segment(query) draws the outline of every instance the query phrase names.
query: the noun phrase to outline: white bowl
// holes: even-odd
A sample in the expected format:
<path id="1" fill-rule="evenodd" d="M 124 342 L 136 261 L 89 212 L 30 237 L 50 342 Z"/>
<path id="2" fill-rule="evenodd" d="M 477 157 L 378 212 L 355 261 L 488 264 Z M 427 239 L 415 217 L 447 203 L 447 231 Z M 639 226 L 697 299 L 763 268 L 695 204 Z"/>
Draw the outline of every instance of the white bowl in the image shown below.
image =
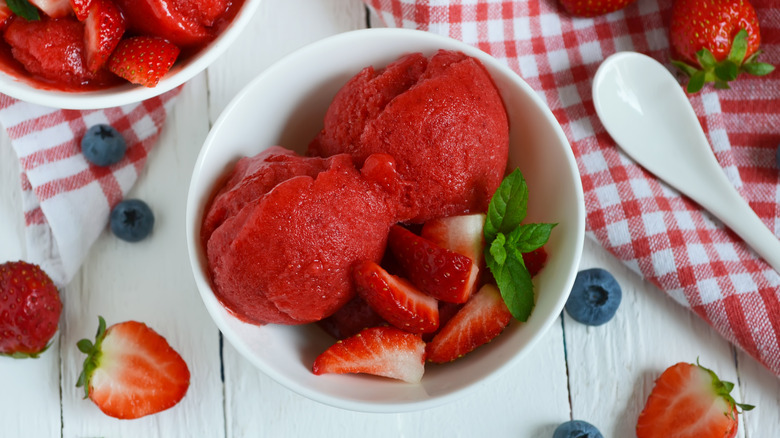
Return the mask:
<path id="1" fill-rule="evenodd" d="M 237 95 L 220 116 L 206 139 L 195 166 L 187 199 L 186 230 L 192 269 L 203 301 L 218 327 L 237 350 L 266 374 L 295 392 L 328 405 L 364 412 L 402 412 L 430 408 L 458 398 L 515 365 L 560 315 L 576 275 L 583 244 L 585 212 L 580 178 L 572 152 L 562 130 L 547 106 L 519 76 L 485 53 L 458 41 L 419 31 L 400 29 L 368 29 L 340 34 L 309 45 L 284 58 L 266 70 Z M 324 113 L 336 92 L 350 78 L 368 64 L 379 68 L 407 53 L 420 52 L 429 55 L 439 49 L 459 50 L 481 60 L 492 76 L 505 102 L 510 118 L 510 166 L 520 168 L 526 178 L 530 193 L 527 222 L 558 222 L 546 247 L 549 254 L 547 265 L 535 279 L 538 303 L 527 323 L 514 322 L 495 340 L 458 360 L 444 365 L 427 364 L 421 383 L 413 384 L 366 375 L 315 375 L 310 371 L 314 359 L 335 341 L 316 326 L 249 325 L 238 320 L 225 310 L 215 297 L 210 286 L 205 255 L 199 239 L 202 215 L 216 182 L 241 156 L 251 156 L 272 145 L 281 145 L 302 152 L 322 127 Z"/>
<path id="2" fill-rule="evenodd" d="M 100 90 L 71 92 L 40 88 L 27 80 L 0 70 L 0 92 L 20 100 L 50 107 L 68 109 L 99 109 L 120 106 L 138 102 L 160 95 L 175 88 L 189 80 L 209 66 L 213 62 L 232 44 L 251 19 L 262 0 L 245 0 L 229 25 L 212 41 L 194 55 L 182 62 L 177 63 L 153 88 L 126 83 Z"/>

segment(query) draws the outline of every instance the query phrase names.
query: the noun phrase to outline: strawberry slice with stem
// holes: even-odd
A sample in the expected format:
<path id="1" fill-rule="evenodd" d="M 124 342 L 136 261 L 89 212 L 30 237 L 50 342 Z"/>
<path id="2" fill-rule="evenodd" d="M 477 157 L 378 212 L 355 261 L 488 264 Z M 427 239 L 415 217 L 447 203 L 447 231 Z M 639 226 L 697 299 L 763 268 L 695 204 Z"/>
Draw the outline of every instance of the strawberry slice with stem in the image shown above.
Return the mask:
<path id="1" fill-rule="evenodd" d="M 642 412 L 638 419 L 636 430 L 638 438 L 664 437 L 697 438 L 728 438 L 737 435 L 739 410 L 752 410 L 754 406 L 736 402 L 730 394 L 734 386 L 733 382 L 721 381 L 714 371 L 700 365 L 681 362 L 669 367 L 659 376 Z"/>
<path id="2" fill-rule="evenodd" d="M 391 324 L 398 328 L 414 333 L 429 333 L 435 331 L 439 325 L 438 301 L 434 298 L 421 292 L 406 280 L 390 274 L 373 261 L 364 261 L 357 264 L 353 270 L 353 275 L 358 295 L 364 299 L 374 311 Z"/>
<path id="3" fill-rule="evenodd" d="M 427 345 L 426 349 L 427 359 L 432 362 L 439 363 L 445 363 L 459 358 L 491 340 L 500 334 L 512 320 L 512 315 L 504 302 L 498 289 L 493 284 L 486 284 L 476 292 L 456 314 L 448 321 Z"/>
<path id="4" fill-rule="evenodd" d="M 132 321 L 122 322 L 107 328 L 105 320 L 99 316 L 99 326 L 94 344 L 88 339 L 81 340 L 76 344 L 81 352 L 87 354 L 84 363 L 83 370 L 77 382 L 77 387 L 85 387 L 85 398 L 89 397 L 104 413 L 112 417 L 123 419 L 131 419 L 138 418 L 165 410 L 177 404 L 186 394 L 190 381 L 190 372 L 184 360 L 168 343 L 163 337 L 143 323 Z"/>
<path id="5" fill-rule="evenodd" d="M 411 383 L 419 383 L 424 373 L 425 349 L 425 343 L 419 334 L 413 334 L 394 327 L 382 326 L 366 329 L 351 337 L 334 344 L 314 360 L 312 370 L 315 375 L 321 375 L 327 373 L 363 373 L 392 378 Z"/>
<path id="6" fill-rule="evenodd" d="M 424 292 L 440 300 L 457 303 L 466 302 L 471 294 L 478 276 L 478 269 L 475 263 L 468 257 L 443 248 L 424 238 L 398 225 L 394 225 L 389 232 L 388 245 L 391 252 L 406 274 L 407 278 Z"/>

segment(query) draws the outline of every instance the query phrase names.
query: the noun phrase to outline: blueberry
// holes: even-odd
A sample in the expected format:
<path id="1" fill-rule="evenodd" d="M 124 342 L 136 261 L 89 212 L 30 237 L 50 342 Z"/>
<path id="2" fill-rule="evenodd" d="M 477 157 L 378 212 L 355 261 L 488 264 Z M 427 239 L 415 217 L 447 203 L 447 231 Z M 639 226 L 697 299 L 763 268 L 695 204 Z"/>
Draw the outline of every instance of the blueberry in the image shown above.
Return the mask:
<path id="1" fill-rule="evenodd" d="M 148 236 L 152 230 L 155 221 L 153 213 L 146 203 L 137 199 L 131 199 L 122 201 L 115 206 L 110 215 L 110 227 L 113 233 L 118 237 L 123 240 L 131 242 L 136 242 L 141 240 Z"/>
<path id="2" fill-rule="evenodd" d="M 579 420 L 571 420 L 573 421 L 568 421 L 561 424 L 556 428 L 553 434 L 553 438 L 603 438 L 603 436 L 599 430 L 594 426 L 587 422 Z"/>
<path id="3" fill-rule="evenodd" d="M 621 302 L 622 294 L 621 287 L 609 272 L 600 268 L 593 268 L 578 272 L 569 297 L 565 305 L 566 310 L 572 318 L 584 324 L 596 326 L 603 324 L 610 320 L 614 315 Z"/>
<path id="4" fill-rule="evenodd" d="M 82 153 L 87 160 L 98 166 L 108 166 L 121 160 L 125 154 L 126 148 L 126 144 L 125 140 L 119 132 L 111 126 L 106 124 L 100 124 L 92 126 L 88 129 L 82 138 L 81 143 Z"/>

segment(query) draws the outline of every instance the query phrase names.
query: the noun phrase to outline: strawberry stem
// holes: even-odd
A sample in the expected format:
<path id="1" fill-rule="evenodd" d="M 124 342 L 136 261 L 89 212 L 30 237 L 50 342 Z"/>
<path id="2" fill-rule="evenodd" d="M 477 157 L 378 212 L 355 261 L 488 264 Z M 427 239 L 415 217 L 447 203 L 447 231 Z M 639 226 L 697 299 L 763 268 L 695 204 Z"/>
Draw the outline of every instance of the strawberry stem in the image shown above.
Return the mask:
<path id="1" fill-rule="evenodd" d="M 99 320 L 99 324 L 94 344 L 89 339 L 82 339 L 77 342 L 78 349 L 83 353 L 87 354 L 83 364 L 83 368 L 76 385 L 78 387 L 84 387 L 85 391 L 85 399 L 89 397 L 89 381 L 94 371 L 98 367 L 101 355 L 101 347 L 106 331 L 106 322 L 102 316 L 98 316 Z"/>

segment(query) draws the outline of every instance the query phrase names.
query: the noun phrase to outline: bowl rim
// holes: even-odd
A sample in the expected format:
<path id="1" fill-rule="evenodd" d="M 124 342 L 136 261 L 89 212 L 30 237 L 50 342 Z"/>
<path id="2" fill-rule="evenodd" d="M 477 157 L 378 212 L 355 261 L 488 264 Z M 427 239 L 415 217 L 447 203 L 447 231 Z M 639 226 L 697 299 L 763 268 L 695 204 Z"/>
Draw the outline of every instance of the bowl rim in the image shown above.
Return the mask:
<path id="1" fill-rule="evenodd" d="M 508 77 L 532 100 L 552 127 L 556 138 L 564 145 L 570 145 L 565 133 L 547 104 L 525 80 L 503 63 L 484 52 L 461 41 L 424 31 L 400 28 L 370 28 L 344 32 L 317 41 L 304 46 L 281 58 L 259 74 L 234 96 L 218 117 L 204 142 L 195 164 L 187 198 L 186 225 L 188 252 L 199 293 L 210 315 L 224 335 L 239 352 L 266 375 L 293 392 L 323 404 L 353 411 L 373 413 L 396 413 L 416 411 L 437 407 L 461 398 L 475 389 L 496 379 L 508 369 L 517 365 L 524 355 L 538 343 L 562 311 L 579 265 L 584 244 L 585 226 L 585 213 L 584 194 L 575 158 L 570 146 L 563 151 L 569 170 L 576 174 L 574 192 L 576 199 L 576 217 L 570 217 L 575 231 L 574 253 L 567 280 L 567 289 L 555 303 L 555 311 L 545 316 L 539 330 L 522 349 L 477 382 L 435 397 L 412 401 L 396 401 L 386 402 L 349 400 L 314 390 L 284 376 L 273 368 L 255 358 L 246 342 L 242 341 L 234 330 L 226 326 L 223 315 L 217 315 L 214 304 L 221 306 L 214 295 L 208 280 L 199 263 L 198 246 L 201 240 L 195 234 L 199 228 L 200 212 L 196 211 L 200 196 L 195 189 L 197 175 L 204 164 L 205 157 L 215 141 L 215 134 L 236 109 L 240 107 L 250 90 L 290 62 L 327 46 L 367 35 L 373 38 L 392 38 L 414 35 L 448 46 L 455 45 L 461 51 L 480 60 L 485 66 L 499 71 Z M 228 311 L 222 309 L 226 316 Z"/>
<path id="2" fill-rule="evenodd" d="M 159 82 L 154 88 L 129 83 L 123 83 L 113 87 L 91 91 L 72 92 L 39 88 L 5 71 L 0 71 L 0 93 L 25 102 L 53 108 L 76 110 L 95 110 L 134 104 L 163 94 L 187 82 L 217 60 L 238 37 L 255 14 L 262 0 L 245 0 L 233 19 L 219 35 L 200 50 L 190 59 L 180 66 L 175 65 Z"/>

